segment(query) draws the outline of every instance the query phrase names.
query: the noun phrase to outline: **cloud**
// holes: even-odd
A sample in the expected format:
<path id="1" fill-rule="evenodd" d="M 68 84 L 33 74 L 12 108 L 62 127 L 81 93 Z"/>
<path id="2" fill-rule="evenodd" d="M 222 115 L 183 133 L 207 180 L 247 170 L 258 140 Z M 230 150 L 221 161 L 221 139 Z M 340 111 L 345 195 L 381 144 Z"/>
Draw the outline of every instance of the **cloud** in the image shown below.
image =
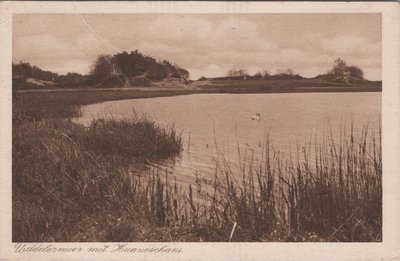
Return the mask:
<path id="1" fill-rule="evenodd" d="M 379 55 L 380 53 L 381 47 L 380 43 L 372 43 L 368 41 L 368 39 L 354 35 L 340 35 L 331 39 L 323 39 L 321 42 L 321 47 L 328 52 L 331 53 L 337 54 L 338 56 L 345 55 L 363 56 L 364 55 Z"/>
<path id="2" fill-rule="evenodd" d="M 179 15 L 175 16 L 161 16 L 152 21 L 148 27 L 147 33 L 155 40 L 165 41 L 167 38 L 171 43 L 176 42 L 182 43 L 203 40 L 208 37 L 209 37 L 213 30 L 211 23 L 204 19 L 196 17 L 190 17 L 190 15 Z"/>
<path id="3" fill-rule="evenodd" d="M 79 35 L 71 39 L 61 39 L 51 35 L 36 35 L 24 36 L 15 41 L 13 48 L 13 62 L 26 61 L 31 63 L 43 69 L 53 71 L 64 74 L 65 73 L 72 72 L 89 73 L 91 65 L 98 55 L 105 51 L 104 43 L 102 43 L 90 35 Z"/>
<path id="4" fill-rule="evenodd" d="M 192 79 L 197 79 L 203 76 L 212 77 L 217 77 L 223 75 L 224 75 L 227 70 L 227 68 L 222 68 L 219 66 L 214 64 L 210 64 L 204 68 L 194 69 L 190 71 Z"/>
<path id="5" fill-rule="evenodd" d="M 167 59 L 189 70 L 193 77 L 225 75 L 227 70 L 234 68 L 243 68 L 252 73 L 266 69 L 273 73 L 278 69 L 290 68 L 303 75 L 310 77 L 327 71 L 338 56 L 350 63 L 364 68 L 367 78 L 380 79 L 381 39 L 380 16 L 375 14 L 197 14 L 89 14 L 81 15 L 63 14 L 49 15 L 28 14 L 15 16 L 13 27 L 13 61 L 25 60 L 37 65 L 41 64 L 52 70 L 86 72 L 83 65 L 90 65 L 99 54 L 112 54 L 116 52 L 138 50 L 157 59 Z"/>
<path id="6" fill-rule="evenodd" d="M 54 62 L 51 66 L 47 65 L 48 61 L 44 62 L 43 66 L 40 67 L 46 70 L 50 70 L 58 72 L 61 74 L 67 74 L 67 73 L 72 71 L 71 68 L 73 68 L 75 72 L 79 72 L 85 74 L 90 72 L 92 64 L 92 61 L 87 59 L 70 59 L 70 60 L 58 62 Z"/>

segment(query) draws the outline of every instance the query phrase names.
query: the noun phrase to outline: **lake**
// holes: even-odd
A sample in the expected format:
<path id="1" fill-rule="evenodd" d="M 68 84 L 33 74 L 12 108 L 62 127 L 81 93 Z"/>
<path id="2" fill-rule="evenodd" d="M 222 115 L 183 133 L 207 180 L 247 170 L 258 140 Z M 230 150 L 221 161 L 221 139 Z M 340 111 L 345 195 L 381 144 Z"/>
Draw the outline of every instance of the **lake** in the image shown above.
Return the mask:
<path id="1" fill-rule="evenodd" d="M 352 123 L 357 131 L 366 124 L 373 129 L 378 129 L 381 117 L 381 93 L 372 93 L 361 92 L 357 93 L 292 93 L 270 94 L 197 94 L 180 96 L 112 101 L 85 106 L 81 108 L 82 116 L 72 120 L 87 125 L 92 119 L 105 118 L 124 119 L 144 116 L 154 120 L 164 127 L 173 127 L 182 133 L 184 150 L 179 158 L 156 164 L 159 168 L 168 170 L 175 175 L 180 183 L 188 183 L 193 181 L 195 173 L 209 178 L 214 175 L 216 163 L 221 161 L 221 156 L 234 169 L 239 167 L 239 162 L 256 160 L 262 157 L 262 153 L 267 137 L 274 148 L 287 155 L 296 150 L 297 145 L 304 145 L 307 141 L 322 138 L 331 132 L 337 139 L 342 128 L 350 129 Z M 251 120 L 256 113 L 260 113 L 260 120 Z"/>

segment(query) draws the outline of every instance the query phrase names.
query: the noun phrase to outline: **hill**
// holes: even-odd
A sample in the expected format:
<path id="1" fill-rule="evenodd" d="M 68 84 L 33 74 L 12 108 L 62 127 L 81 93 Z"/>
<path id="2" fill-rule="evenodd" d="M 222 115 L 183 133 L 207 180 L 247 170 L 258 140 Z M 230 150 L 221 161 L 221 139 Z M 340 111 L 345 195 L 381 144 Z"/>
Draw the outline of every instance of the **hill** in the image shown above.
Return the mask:
<path id="1" fill-rule="evenodd" d="M 315 79 L 322 80 L 330 82 L 342 84 L 350 86 L 355 85 L 373 85 L 377 83 L 372 82 L 364 78 L 364 74 L 363 70 L 356 66 L 352 65 L 349 66 L 344 60 L 339 58 L 334 61 L 334 65 L 332 69 L 325 74 L 322 74 L 315 77 Z"/>
<path id="2" fill-rule="evenodd" d="M 128 53 L 126 52 L 118 53 L 112 56 L 106 55 L 99 56 L 93 65 L 92 71 L 90 75 L 89 82 L 96 87 L 111 87 L 134 86 L 149 86 L 152 81 L 160 81 L 168 79 L 177 79 L 181 82 L 186 82 L 189 76 L 188 71 L 166 60 L 158 61 L 152 57 L 143 55 L 137 50 Z"/>

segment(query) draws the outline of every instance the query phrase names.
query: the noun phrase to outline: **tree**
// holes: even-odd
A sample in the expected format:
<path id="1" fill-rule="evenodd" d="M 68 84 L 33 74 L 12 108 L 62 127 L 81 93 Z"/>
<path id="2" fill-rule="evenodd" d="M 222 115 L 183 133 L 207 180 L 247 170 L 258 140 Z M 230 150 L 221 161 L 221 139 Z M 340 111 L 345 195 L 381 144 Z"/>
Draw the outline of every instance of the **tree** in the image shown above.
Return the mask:
<path id="1" fill-rule="evenodd" d="M 339 58 L 334 61 L 334 66 L 328 74 L 336 78 L 338 77 L 349 76 L 355 78 L 364 79 L 364 74 L 362 70 L 359 67 L 355 66 L 348 66 L 346 62 L 343 59 Z"/>
<path id="2" fill-rule="evenodd" d="M 268 70 L 264 70 L 263 73 L 263 79 L 267 79 L 270 75 L 270 74 Z"/>
<path id="3" fill-rule="evenodd" d="M 331 72 L 334 76 L 343 76 L 346 72 L 346 70 L 347 66 L 345 61 L 340 58 L 339 58 L 334 61 L 335 64 Z"/>
<path id="4" fill-rule="evenodd" d="M 261 72 L 257 72 L 253 77 L 256 79 L 262 79 L 263 77 L 263 76 Z"/>
<path id="5" fill-rule="evenodd" d="M 246 70 L 242 69 L 232 69 L 227 72 L 227 76 L 231 77 L 244 76 L 248 76 L 248 74 Z"/>
<path id="6" fill-rule="evenodd" d="M 96 79 L 100 79 L 108 76 L 112 73 L 113 69 L 113 67 L 111 59 L 112 59 L 111 56 L 107 55 L 102 55 L 97 58 L 97 60 L 93 63 L 91 74 L 92 78 Z"/>
<path id="7" fill-rule="evenodd" d="M 355 66 L 348 66 L 347 68 L 348 74 L 349 74 L 351 78 L 352 77 L 363 79 L 364 78 L 364 74 L 362 70 L 359 67 Z"/>
<path id="8" fill-rule="evenodd" d="M 227 76 L 231 77 L 235 77 L 236 75 L 236 69 L 230 69 L 232 70 L 228 70 L 227 75 Z"/>

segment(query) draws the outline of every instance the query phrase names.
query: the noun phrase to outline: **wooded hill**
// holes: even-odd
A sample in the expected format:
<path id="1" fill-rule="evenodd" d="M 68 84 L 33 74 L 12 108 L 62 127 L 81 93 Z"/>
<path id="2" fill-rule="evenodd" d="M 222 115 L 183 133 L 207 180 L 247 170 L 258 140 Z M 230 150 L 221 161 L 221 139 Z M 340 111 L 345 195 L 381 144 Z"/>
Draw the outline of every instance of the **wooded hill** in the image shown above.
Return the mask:
<path id="1" fill-rule="evenodd" d="M 145 56 L 136 50 L 129 53 L 126 52 L 118 53 L 112 56 L 103 55 L 98 57 L 93 66 L 90 79 L 89 80 L 91 84 L 98 87 L 121 86 L 136 86 L 134 85 L 144 86 L 149 85 L 151 81 L 160 81 L 169 78 L 177 78 L 184 83 L 189 78 L 189 72 L 175 64 L 173 64 L 166 60 L 159 61 L 149 56 Z"/>
<path id="2" fill-rule="evenodd" d="M 84 75 L 76 73 L 69 73 L 65 75 L 60 75 L 56 73 L 44 70 L 25 62 L 21 62 L 16 64 L 12 63 L 12 70 L 13 88 L 41 88 L 57 86 L 62 87 L 76 87 L 89 86 L 101 88 L 131 86 L 145 86 L 149 85 L 151 81 L 159 81 L 167 79 L 177 79 L 183 83 L 189 78 L 189 72 L 181 67 L 166 60 L 159 61 L 149 56 L 145 56 L 136 50 L 130 53 L 124 52 L 113 55 L 100 55 L 92 65 L 91 71 L 88 75 Z"/>

